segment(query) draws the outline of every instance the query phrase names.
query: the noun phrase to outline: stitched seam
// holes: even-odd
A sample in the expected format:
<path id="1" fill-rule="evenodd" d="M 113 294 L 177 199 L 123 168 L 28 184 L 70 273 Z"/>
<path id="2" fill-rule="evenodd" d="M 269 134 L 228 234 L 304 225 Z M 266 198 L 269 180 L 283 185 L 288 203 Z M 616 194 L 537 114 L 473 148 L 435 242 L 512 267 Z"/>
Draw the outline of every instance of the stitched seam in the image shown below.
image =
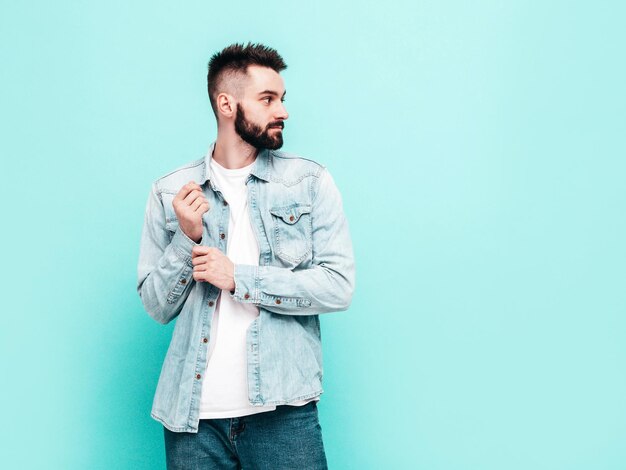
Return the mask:
<path id="1" fill-rule="evenodd" d="M 184 266 L 177 278 L 177 280 L 174 286 L 170 291 L 166 300 L 170 304 L 175 303 L 177 299 L 181 296 L 185 289 L 190 283 L 187 283 L 187 285 L 183 285 L 179 282 L 182 278 L 186 277 L 185 273 L 189 268 Z M 176 290 L 179 285 L 182 287 L 178 293 Z"/>
<path id="2" fill-rule="evenodd" d="M 204 162 L 204 157 L 203 156 L 202 158 L 195 160 L 176 169 L 160 177 L 155 181 L 158 182 L 180 171 L 197 167 L 203 164 Z"/>
<path id="3" fill-rule="evenodd" d="M 187 266 L 193 266 L 192 264 L 192 260 L 191 256 L 186 253 L 180 248 L 176 246 L 173 246 L 174 250 L 177 255 L 181 260 L 181 261 L 185 262 Z"/>
<path id="4" fill-rule="evenodd" d="M 277 183 L 281 183 L 286 186 L 289 187 L 293 186 L 301 182 L 304 178 L 311 177 L 317 177 L 316 173 L 309 172 L 302 175 L 299 178 L 295 180 L 287 180 L 280 178 L 270 177 L 270 181 Z"/>
<path id="5" fill-rule="evenodd" d="M 302 400 L 319 396 L 324 392 L 321 388 L 319 391 L 309 394 L 304 395 L 287 400 L 265 401 L 264 404 L 267 405 L 280 405 L 292 403 L 292 402 Z"/>
<path id="6" fill-rule="evenodd" d="M 187 427 L 179 427 L 171 426 L 166 423 L 165 419 L 154 413 L 151 413 L 151 417 L 156 420 L 160 422 L 169 430 L 173 432 L 192 432 L 193 428 Z"/>

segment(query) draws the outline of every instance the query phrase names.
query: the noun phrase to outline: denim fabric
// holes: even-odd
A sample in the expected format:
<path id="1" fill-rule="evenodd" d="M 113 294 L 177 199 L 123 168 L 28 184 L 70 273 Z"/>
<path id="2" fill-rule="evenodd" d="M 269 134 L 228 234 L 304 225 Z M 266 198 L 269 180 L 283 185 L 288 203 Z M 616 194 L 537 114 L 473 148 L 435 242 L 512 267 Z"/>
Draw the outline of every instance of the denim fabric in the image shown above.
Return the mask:
<path id="1" fill-rule="evenodd" d="M 316 404 L 313 402 L 303 406 L 280 406 L 274 411 L 256 414 L 238 418 L 200 420 L 198 433 L 178 433 L 170 431 L 164 427 L 164 434 L 167 470 L 239 469 L 250 470 L 320 470 L 327 469 L 327 464 L 318 417 Z"/>
<path id="2" fill-rule="evenodd" d="M 340 195 L 329 172 L 321 165 L 310 160 L 280 151 L 263 150 L 259 153 L 247 182 L 249 207 L 252 226 L 260 248 L 259 266 L 236 264 L 235 269 L 235 290 L 230 294 L 238 302 L 251 303 L 259 307 L 259 316 L 247 331 L 248 400 L 253 405 L 283 405 L 322 394 L 322 359 L 319 314 L 347 309 L 351 302 L 355 279 L 352 245 Z M 173 432 L 198 432 L 200 397 L 215 303 L 220 290 L 209 283 L 193 281 L 191 251 L 195 243 L 180 230 L 172 202 L 179 189 L 191 180 L 200 184 L 210 205 L 209 211 L 204 214 L 202 245 L 217 247 L 225 254 L 228 237 L 229 207 L 211 180 L 210 166 L 214 143 L 205 157 L 178 169 L 154 182 L 148 200 L 140 248 L 137 288 L 146 311 L 159 323 L 165 324 L 176 318 L 176 324 L 160 375 L 150 415 Z"/>

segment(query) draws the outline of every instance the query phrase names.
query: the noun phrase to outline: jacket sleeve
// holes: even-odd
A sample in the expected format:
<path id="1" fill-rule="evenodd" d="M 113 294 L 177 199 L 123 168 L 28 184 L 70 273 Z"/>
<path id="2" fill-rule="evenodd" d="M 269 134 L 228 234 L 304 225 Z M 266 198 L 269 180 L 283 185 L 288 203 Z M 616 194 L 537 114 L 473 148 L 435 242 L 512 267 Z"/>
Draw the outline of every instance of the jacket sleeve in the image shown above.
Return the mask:
<path id="1" fill-rule="evenodd" d="M 165 226 L 165 213 L 161 199 L 158 195 L 154 184 L 147 203 L 141 239 L 138 269 L 137 289 L 145 309 L 151 317 L 161 324 L 166 324 L 178 315 L 190 291 L 193 280 L 193 268 L 191 258 L 192 247 L 196 244 L 184 234 L 181 228 L 177 227 L 172 236 Z"/>
<path id="2" fill-rule="evenodd" d="M 312 315 L 336 311 L 346 310 L 350 306 L 355 284 L 355 271 L 353 250 L 347 221 L 344 213 L 340 194 L 330 174 L 325 168 L 320 174 L 318 188 L 312 204 L 312 266 L 305 269 L 291 269 L 272 266 L 235 265 L 235 291 L 230 294 L 238 302 L 255 304 L 269 311 L 280 314 L 297 315 Z"/>

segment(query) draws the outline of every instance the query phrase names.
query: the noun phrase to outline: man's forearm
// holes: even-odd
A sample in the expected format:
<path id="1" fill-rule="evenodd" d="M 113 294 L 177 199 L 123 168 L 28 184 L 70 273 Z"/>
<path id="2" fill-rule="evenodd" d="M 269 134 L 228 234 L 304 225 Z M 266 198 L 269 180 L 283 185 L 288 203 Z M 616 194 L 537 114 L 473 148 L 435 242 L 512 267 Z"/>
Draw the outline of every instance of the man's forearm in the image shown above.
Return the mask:
<path id="1" fill-rule="evenodd" d="M 191 250 L 195 244 L 178 228 L 173 237 L 171 242 L 161 253 L 155 252 L 153 246 L 146 247 L 140 254 L 139 269 L 138 291 L 145 309 L 159 323 L 166 324 L 178 315 L 189 293 L 193 279 L 193 268 L 191 260 Z"/>
<path id="2" fill-rule="evenodd" d="M 269 266 L 235 265 L 235 278 L 236 290 L 231 294 L 236 301 L 244 303 L 250 303 L 260 306 L 269 311 L 280 314 L 299 315 L 312 315 L 329 312 L 346 310 L 350 305 L 354 288 L 354 266 L 351 258 L 340 270 L 326 265 L 316 265 L 311 268 L 293 271 L 287 268 Z"/>

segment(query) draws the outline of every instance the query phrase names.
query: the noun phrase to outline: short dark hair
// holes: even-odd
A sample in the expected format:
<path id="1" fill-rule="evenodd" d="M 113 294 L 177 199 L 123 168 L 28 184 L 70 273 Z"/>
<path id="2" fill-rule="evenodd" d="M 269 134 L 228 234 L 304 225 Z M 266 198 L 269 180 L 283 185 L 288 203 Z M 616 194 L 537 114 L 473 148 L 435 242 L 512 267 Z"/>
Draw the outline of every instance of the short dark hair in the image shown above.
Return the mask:
<path id="1" fill-rule="evenodd" d="M 261 44 L 254 44 L 249 42 L 247 45 L 236 43 L 228 46 L 221 51 L 214 54 L 211 58 L 208 65 L 207 84 L 208 93 L 212 109 L 216 117 L 218 116 L 217 110 L 216 97 L 218 93 L 217 88 L 224 73 L 235 72 L 239 72 L 246 74 L 248 66 L 253 65 L 268 67 L 279 73 L 288 67 L 276 50 Z"/>

